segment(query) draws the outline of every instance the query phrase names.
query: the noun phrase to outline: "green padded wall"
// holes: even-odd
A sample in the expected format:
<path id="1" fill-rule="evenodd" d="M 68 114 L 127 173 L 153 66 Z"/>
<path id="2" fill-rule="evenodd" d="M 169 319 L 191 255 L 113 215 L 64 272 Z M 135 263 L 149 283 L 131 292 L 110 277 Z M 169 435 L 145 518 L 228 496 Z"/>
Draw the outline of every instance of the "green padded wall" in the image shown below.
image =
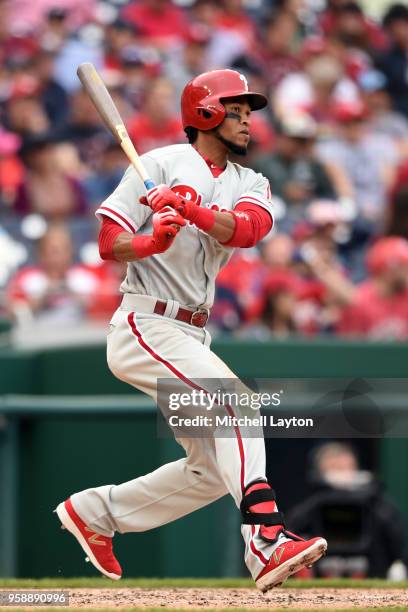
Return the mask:
<path id="1" fill-rule="evenodd" d="M 37 351 L 20 351 L 4 348 L 0 353 L 0 573 L 27 576 L 56 575 L 94 575 L 93 570 L 86 565 L 75 543 L 60 530 L 52 511 L 57 502 L 73 491 L 96 484 L 123 481 L 151 470 L 165 462 L 182 455 L 181 449 L 171 440 L 159 440 L 156 435 L 155 411 L 147 404 L 140 410 L 120 407 L 132 389 L 115 379 L 106 366 L 104 346 L 95 346 Z M 118 554 L 129 575 L 193 576 L 236 575 L 241 571 L 240 539 L 236 537 L 240 517 L 227 496 L 212 506 L 153 532 L 118 538 Z M 408 344 L 354 343 L 319 339 L 311 341 L 296 340 L 268 343 L 217 341 L 212 348 L 242 377 L 408 377 Z M 408 529 L 408 442 L 404 439 L 382 441 L 380 455 L 383 479 L 405 514 Z M 31 554 L 40 533 L 43 554 L 35 557 Z M 89 406 L 95 394 L 102 396 L 104 405 Z M 190 544 L 199 542 L 200 552 L 198 564 L 196 550 Z M 140 408 L 146 400 L 133 394 Z M 18 488 L 14 499 L 12 494 L 13 482 Z M 69 403 L 63 399 L 65 395 L 71 396 Z"/>

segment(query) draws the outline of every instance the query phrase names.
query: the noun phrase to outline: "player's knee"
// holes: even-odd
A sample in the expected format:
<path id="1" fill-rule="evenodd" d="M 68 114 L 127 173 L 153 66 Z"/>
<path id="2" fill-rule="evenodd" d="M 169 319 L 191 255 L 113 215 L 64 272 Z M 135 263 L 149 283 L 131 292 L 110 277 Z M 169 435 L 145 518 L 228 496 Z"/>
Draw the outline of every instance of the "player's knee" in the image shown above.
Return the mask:
<path id="1" fill-rule="evenodd" d="M 192 468 L 190 471 L 196 482 L 200 484 L 200 489 L 208 491 L 208 493 L 214 495 L 214 497 L 220 497 L 224 495 L 228 492 L 226 486 L 222 480 L 217 473 L 212 473 L 205 467 L 201 469 L 199 468 Z"/>
<path id="2" fill-rule="evenodd" d="M 198 482 L 200 482 L 200 487 L 207 487 L 209 491 L 210 491 L 221 496 L 227 492 L 224 482 L 219 473 L 217 465 L 209 461 L 196 464 L 187 464 L 187 468 L 188 468 L 192 477 Z"/>

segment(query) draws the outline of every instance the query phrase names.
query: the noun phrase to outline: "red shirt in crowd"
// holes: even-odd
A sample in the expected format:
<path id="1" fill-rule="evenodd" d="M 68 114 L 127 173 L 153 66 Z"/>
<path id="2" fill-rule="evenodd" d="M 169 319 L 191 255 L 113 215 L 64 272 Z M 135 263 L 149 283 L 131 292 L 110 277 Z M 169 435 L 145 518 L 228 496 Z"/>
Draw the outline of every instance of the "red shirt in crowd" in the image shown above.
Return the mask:
<path id="1" fill-rule="evenodd" d="M 386 35 L 379 25 L 364 15 L 362 15 L 361 18 L 363 24 L 364 30 L 371 48 L 377 50 L 382 50 L 388 47 L 388 41 Z M 329 36 L 337 32 L 338 26 L 338 17 L 336 13 L 330 10 L 326 10 L 320 17 L 320 27 L 325 36 Z"/>
<path id="2" fill-rule="evenodd" d="M 261 114 L 254 114 L 251 118 L 251 143 L 255 144 L 259 153 L 264 153 L 273 150 L 275 139 L 275 134 L 272 127 L 265 117 Z"/>
<path id="3" fill-rule="evenodd" d="M 216 23 L 216 26 L 221 29 L 230 30 L 241 37 L 247 49 L 251 48 L 255 45 L 256 39 L 256 30 L 253 20 L 244 12 L 238 14 L 234 14 L 221 13 Z"/>
<path id="4" fill-rule="evenodd" d="M 217 277 L 217 286 L 226 288 L 236 295 L 238 301 L 243 311 L 244 321 L 251 321 L 260 316 L 264 303 L 264 281 L 267 271 L 259 256 L 243 251 L 236 251 L 226 266 L 222 268 Z"/>
<path id="5" fill-rule="evenodd" d="M 183 39 L 184 33 L 187 29 L 187 21 L 185 15 L 181 9 L 169 1 L 162 1 L 157 9 L 148 5 L 150 3 L 142 1 L 138 2 L 133 2 L 124 8 L 123 13 L 123 17 L 134 25 L 140 33 L 141 36 L 151 40 L 154 44 L 163 45 L 173 42 L 178 39 Z"/>
<path id="6" fill-rule="evenodd" d="M 263 68 L 265 77 L 271 87 L 275 87 L 289 74 L 301 70 L 301 63 L 299 59 L 296 55 L 288 53 L 287 54 L 281 53 L 272 53 L 265 51 L 261 48 L 259 58 Z"/>
<path id="7" fill-rule="evenodd" d="M 176 143 L 185 142 L 185 135 L 182 129 L 182 125 L 180 119 L 175 115 L 163 120 L 161 124 L 153 124 L 149 116 L 143 113 L 138 113 L 129 123 L 128 129 L 130 137 L 139 153 L 143 153 L 156 148 L 171 145 Z"/>
<path id="8" fill-rule="evenodd" d="M 353 304 L 345 308 L 338 326 L 338 332 L 342 334 L 359 335 L 378 340 L 408 340 L 408 287 L 401 293 L 386 297 L 381 295 L 375 283 L 369 280 L 361 284 L 357 289 L 357 293 Z"/>
<path id="9" fill-rule="evenodd" d="M 56 314 L 60 311 L 61 317 L 68 315 L 72 318 L 81 316 L 81 312 L 89 319 L 107 320 L 113 311 L 117 308 L 119 303 L 118 286 L 118 275 L 110 263 L 105 263 L 99 266 L 89 266 L 81 264 L 72 265 L 67 271 L 65 278 L 56 283 L 50 280 L 45 270 L 40 266 L 31 266 L 22 268 L 15 276 L 11 282 L 8 291 L 8 300 L 12 307 L 25 304 L 29 305 L 32 300 L 41 302 L 40 312 L 52 312 Z"/>

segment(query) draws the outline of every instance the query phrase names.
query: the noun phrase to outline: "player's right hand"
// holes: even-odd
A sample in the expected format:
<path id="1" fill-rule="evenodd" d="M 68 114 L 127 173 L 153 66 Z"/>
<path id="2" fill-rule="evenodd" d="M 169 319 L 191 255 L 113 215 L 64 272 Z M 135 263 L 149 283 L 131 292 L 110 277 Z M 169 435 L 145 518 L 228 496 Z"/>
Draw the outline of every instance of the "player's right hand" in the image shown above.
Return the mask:
<path id="1" fill-rule="evenodd" d="M 171 246 L 180 228 L 186 224 L 185 220 L 182 216 L 169 206 L 168 206 L 153 214 L 153 240 L 156 246 L 157 252 L 164 252 Z"/>
<path id="2" fill-rule="evenodd" d="M 173 209 L 177 209 L 179 202 L 179 198 L 166 184 L 160 184 L 148 190 L 146 196 L 141 196 L 139 199 L 140 203 L 149 206 L 155 213 L 167 206 L 171 206 Z"/>

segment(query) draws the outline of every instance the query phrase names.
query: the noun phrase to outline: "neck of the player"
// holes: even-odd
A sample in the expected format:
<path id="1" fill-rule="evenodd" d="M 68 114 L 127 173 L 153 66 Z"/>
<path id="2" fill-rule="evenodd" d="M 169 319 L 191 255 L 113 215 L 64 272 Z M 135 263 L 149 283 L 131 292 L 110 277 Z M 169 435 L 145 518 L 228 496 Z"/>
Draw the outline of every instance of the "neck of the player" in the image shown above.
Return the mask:
<path id="1" fill-rule="evenodd" d="M 199 131 L 194 146 L 198 151 L 202 155 L 211 161 L 215 165 L 220 168 L 224 168 L 227 162 L 228 156 L 228 150 L 226 146 L 214 136 L 213 132 L 205 132 Z"/>

